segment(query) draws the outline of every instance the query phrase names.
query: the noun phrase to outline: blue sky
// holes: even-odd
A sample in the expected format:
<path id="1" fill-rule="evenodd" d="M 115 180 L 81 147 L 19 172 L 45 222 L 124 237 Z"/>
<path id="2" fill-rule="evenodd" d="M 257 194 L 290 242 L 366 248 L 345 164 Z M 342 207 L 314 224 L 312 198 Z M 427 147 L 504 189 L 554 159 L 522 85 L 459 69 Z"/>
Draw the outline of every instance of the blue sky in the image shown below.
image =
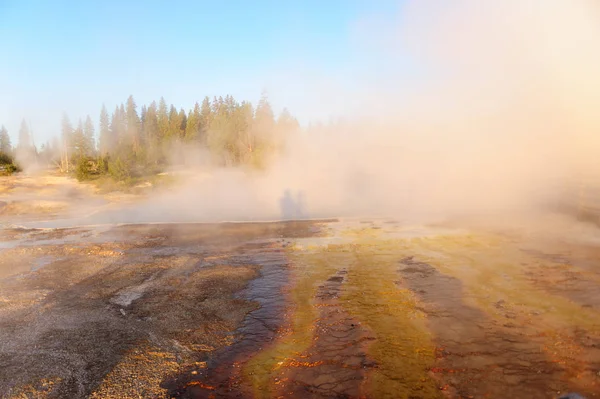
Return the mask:
<path id="1" fill-rule="evenodd" d="M 96 123 L 102 102 L 110 109 L 133 94 L 140 106 L 164 95 L 168 103 L 187 109 L 205 96 L 232 94 L 238 99 L 257 100 L 262 90 L 266 89 L 276 110 L 286 105 L 304 122 L 314 119 L 323 119 L 342 110 L 344 105 L 335 103 L 360 82 L 357 76 L 369 69 L 364 54 L 368 47 L 358 41 L 362 21 L 396 13 L 399 1 L 395 0 L 211 1 L 55 1 L 0 0 L 0 124 L 5 124 L 14 140 L 22 117 L 30 120 L 38 142 L 58 133 L 61 112 L 65 111 L 74 119 L 90 114 Z M 338 93 L 317 106 L 311 97 L 321 89 Z"/>

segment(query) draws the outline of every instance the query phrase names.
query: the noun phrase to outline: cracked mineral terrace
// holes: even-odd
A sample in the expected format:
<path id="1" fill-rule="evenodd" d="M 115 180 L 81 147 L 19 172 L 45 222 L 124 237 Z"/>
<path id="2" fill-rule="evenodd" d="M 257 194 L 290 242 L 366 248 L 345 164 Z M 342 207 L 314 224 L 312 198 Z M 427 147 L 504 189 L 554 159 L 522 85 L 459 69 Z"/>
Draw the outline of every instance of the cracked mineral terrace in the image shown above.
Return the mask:
<path id="1" fill-rule="evenodd" d="M 7 212 L 26 207 L 14 205 L 1 215 L 4 227 L 0 232 L 0 396 L 10 398 L 203 398 L 220 397 L 243 398 L 503 398 L 507 397 L 550 398 L 575 391 L 589 398 L 600 397 L 600 248 L 591 227 L 581 236 L 559 232 L 494 229 L 464 224 L 417 226 L 397 221 L 369 219 L 259 223 L 106 225 L 39 229 L 35 222 L 68 217 L 53 208 L 28 207 L 30 214 Z M 14 201 L 27 201 L 23 188 Z M 75 192 L 86 192 L 68 182 Z M 6 192 L 1 200 L 12 202 Z"/>

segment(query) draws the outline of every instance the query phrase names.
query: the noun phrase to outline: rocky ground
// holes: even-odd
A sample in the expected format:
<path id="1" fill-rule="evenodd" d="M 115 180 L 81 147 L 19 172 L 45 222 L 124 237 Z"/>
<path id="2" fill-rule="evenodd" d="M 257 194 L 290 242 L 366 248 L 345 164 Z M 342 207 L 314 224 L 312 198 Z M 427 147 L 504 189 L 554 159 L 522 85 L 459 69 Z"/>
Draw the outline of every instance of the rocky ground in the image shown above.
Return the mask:
<path id="1" fill-rule="evenodd" d="M 600 235 L 594 227 L 567 222 L 534 225 L 457 223 L 417 226 L 394 220 L 311 221 L 271 223 L 84 225 L 66 228 L 38 228 L 35 223 L 62 218 L 76 218 L 103 207 L 119 207 L 119 202 L 94 193 L 89 187 L 58 177 L 11 178 L 1 182 L 0 236 L 0 398 L 207 398 L 211 397 L 418 398 L 552 398 L 574 391 L 591 398 L 600 397 Z"/>

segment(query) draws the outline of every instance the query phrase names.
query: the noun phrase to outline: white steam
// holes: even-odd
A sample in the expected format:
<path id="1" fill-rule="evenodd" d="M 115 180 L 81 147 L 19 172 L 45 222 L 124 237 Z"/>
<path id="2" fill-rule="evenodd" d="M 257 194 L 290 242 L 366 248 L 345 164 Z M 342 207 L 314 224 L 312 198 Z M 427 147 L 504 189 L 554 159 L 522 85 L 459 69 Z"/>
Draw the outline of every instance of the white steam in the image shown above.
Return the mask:
<path id="1" fill-rule="evenodd" d="M 281 199 L 287 190 L 304 195 L 303 214 L 310 217 L 332 217 L 348 215 L 383 215 L 406 218 L 420 218 L 527 211 L 538 209 L 557 199 L 563 181 L 593 163 L 600 151 L 600 50 L 600 7 L 592 0 L 516 0 L 496 1 L 458 0 L 450 2 L 431 0 L 413 0 L 403 6 L 397 18 L 371 21 L 365 41 L 374 40 L 374 51 L 365 56 L 379 57 L 368 72 L 379 79 L 365 79 L 362 107 L 371 118 L 349 118 L 345 124 L 307 130 L 289 138 L 284 156 L 274 161 L 265 173 L 253 173 L 243 170 L 212 170 L 201 168 L 203 173 L 190 178 L 182 187 L 153 198 L 126 215 L 123 221 L 182 220 L 230 220 L 273 219 L 281 216 Z M 416 70 L 409 82 L 404 72 L 391 72 L 386 60 L 393 64 L 399 57 L 409 59 Z M 406 82 L 401 89 L 397 82 Z"/>

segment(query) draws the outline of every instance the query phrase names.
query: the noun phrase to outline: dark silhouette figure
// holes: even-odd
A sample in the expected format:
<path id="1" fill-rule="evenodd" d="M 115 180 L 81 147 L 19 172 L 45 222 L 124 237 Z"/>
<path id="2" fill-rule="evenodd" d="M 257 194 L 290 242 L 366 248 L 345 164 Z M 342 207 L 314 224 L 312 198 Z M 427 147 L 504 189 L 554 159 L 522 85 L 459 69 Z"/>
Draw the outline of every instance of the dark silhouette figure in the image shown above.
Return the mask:
<path id="1" fill-rule="evenodd" d="M 279 200 L 282 217 L 282 220 L 298 220 L 307 219 L 308 217 L 305 206 L 305 198 L 303 192 L 299 191 L 294 198 L 291 191 L 287 188 L 284 192 L 283 197 Z"/>
<path id="2" fill-rule="evenodd" d="M 280 200 L 280 205 L 282 216 L 282 220 L 293 220 L 295 217 L 295 203 L 292 197 L 290 190 L 285 190 L 283 197 Z"/>

